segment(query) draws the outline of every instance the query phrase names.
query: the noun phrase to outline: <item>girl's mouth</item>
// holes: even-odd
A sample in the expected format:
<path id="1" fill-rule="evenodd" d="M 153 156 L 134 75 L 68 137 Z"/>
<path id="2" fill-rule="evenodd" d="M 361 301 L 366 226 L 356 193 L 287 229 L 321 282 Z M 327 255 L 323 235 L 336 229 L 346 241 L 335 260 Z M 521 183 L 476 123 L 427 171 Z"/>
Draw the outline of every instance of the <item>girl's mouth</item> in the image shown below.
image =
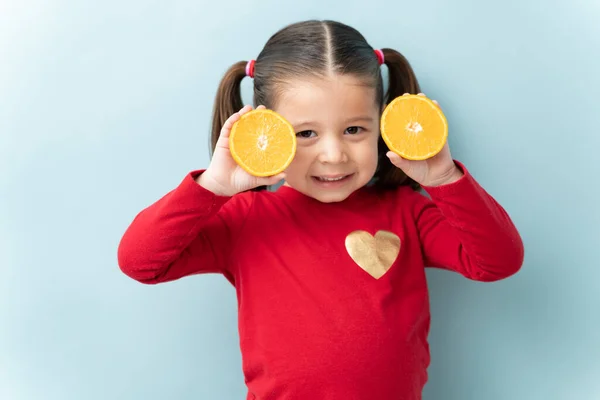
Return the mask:
<path id="1" fill-rule="evenodd" d="M 315 176 L 311 177 L 318 183 L 322 185 L 331 186 L 340 184 L 344 183 L 349 180 L 349 178 L 353 176 L 353 174 L 348 174 L 350 175 L 335 175 Z"/>

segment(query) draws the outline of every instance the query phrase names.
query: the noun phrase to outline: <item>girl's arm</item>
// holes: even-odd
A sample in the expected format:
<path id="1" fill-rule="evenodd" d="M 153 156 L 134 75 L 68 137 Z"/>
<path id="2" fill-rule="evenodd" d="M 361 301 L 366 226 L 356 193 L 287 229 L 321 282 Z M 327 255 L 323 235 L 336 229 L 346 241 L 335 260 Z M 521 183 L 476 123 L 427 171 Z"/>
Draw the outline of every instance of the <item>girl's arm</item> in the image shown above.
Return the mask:
<path id="1" fill-rule="evenodd" d="M 121 269 L 127 276 L 146 284 L 153 284 L 175 280 L 188 275 L 204 273 L 223 273 L 233 284 L 233 277 L 229 255 L 235 245 L 236 235 L 250 206 L 251 195 L 242 194 L 231 197 L 218 196 L 198 184 L 195 179 L 204 171 L 195 171 L 188 174 L 176 188 L 137 215 L 124 234 L 118 248 L 118 262 Z"/>
<path id="2" fill-rule="evenodd" d="M 455 182 L 441 186 L 422 188 L 429 194 L 431 199 L 416 193 L 418 197 L 415 203 L 414 211 L 426 265 L 456 271 L 469 278 L 480 281 L 491 281 L 503 279 L 515 273 L 521 268 L 524 257 L 524 248 L 522 240 L 515 226 L 506 212 L 491 195 L 482 188 L 469 173 L 463 165 L 457 162 L 457 166 L 462 170 L 463 176 Z"/>

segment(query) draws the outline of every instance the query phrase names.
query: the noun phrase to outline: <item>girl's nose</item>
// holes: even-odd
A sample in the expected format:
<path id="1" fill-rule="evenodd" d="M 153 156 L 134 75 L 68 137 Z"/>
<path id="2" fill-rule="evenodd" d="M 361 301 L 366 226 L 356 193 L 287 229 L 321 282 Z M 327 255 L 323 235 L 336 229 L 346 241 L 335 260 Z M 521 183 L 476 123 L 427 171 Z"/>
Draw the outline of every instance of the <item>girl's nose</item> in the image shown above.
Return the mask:
<path id="1" fill-rule="evenodd" d="M 348 160 L 346 151 L 344 143 L 339 138 L 333 137 L 324 137 L 321 141 L 321 145 L 319 153 L 319 161 L 323 163 L 329 163 L 333 164 L 346 162 Z"/>

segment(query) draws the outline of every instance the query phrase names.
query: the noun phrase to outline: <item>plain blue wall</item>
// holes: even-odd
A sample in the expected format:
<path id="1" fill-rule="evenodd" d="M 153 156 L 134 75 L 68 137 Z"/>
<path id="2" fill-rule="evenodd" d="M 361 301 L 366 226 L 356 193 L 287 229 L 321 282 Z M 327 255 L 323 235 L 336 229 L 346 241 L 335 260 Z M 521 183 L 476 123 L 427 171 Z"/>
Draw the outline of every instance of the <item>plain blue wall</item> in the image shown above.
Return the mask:
<path id="1" fill-rule="evenodd" d="M 425 400 L 600 399 L 600 269 L 596 258 L 600 242 L 598 194 L 600 127 L 600 6 L 597 0 L 520 1 L 339 1 L 305 0 L 293 6 L 277 1 L 184 1 L 3 0 L 0 7 L 0 398 L 10 400 L 243 399 L 245 394 L 238 343 L 234 291 L 221 276 L 194 277 L 159 286 L 143 286 L 123 276 L 116 265 L 116 249 L 122 233 L 136 213 L 176 185 L 188 170 L 208 166 L 207 143 L 213 96 L 220 77 L 231 63 L 255 57 L 269 36 L 285 24 L 307 18 L 335 18 L 359 28 L 374 47 L 396 47 L 411 60 L 426 94 L 440 101 L 449 120 L 452 152 L 509 211 L 526 241 L 525 268 L 511 280 L 482 285 L 444 271 L 429 271 L 433 318 L 431 338 L 432 362 Z M 252 82 L 244 81 L 244 94 L 248 100 Z"/>

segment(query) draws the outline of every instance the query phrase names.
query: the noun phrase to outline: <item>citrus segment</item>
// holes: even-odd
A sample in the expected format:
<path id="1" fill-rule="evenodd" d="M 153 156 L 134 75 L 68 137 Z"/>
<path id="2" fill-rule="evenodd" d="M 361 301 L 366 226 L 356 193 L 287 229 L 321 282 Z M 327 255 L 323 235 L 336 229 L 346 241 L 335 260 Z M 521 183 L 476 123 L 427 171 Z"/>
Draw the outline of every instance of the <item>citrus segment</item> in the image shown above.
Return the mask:
<path id="1" fill-rule="evenodd" d="M 447 121 L 440 107 L 428 98 L 421 95 L 406 95 L 398 97 L 388 104 L 381 117 L 381 135 L 390 150 L 406 159 L 413 160 L 424 160 L 434 156 L 441 151 L 446 142 L 448 134 Z"/>
<path id="2" fill-rule="evenodd" d="M 246 113 L 234 124 L 230 133 L 229 144 L 231 155 L 239 166 L 252 175 L 262 177 L 277 175 L 286 169 L 294 158 L 296 150 L 296 134 L 291 124 L 276 112 L 266 109 L 258 109 Z"/>

